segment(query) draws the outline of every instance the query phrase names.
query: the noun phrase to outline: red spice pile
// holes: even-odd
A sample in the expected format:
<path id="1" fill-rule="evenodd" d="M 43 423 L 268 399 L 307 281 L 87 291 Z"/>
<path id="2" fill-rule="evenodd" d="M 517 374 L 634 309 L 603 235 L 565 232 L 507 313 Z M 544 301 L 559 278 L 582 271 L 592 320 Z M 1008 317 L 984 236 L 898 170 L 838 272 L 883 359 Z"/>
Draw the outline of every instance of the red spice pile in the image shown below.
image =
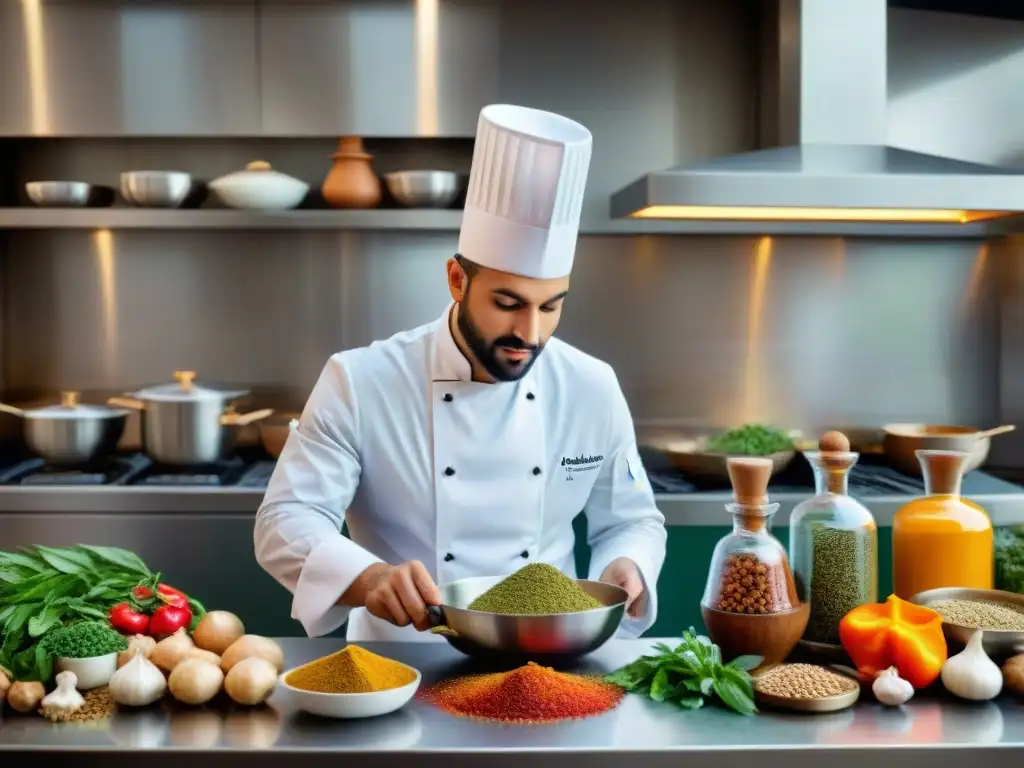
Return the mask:
<path id="1" fill-rule="evenodd" d="M 531 662 L 510 672 L 476 675 L 446 680 L 422 691 L 419 697 L 452 714 L 507 722 L 530 723 L 550 722 L 591 716 L 607 712 L 619 704 L 625 693 L 623 689 L 598 678 L 561 673 Z"/>

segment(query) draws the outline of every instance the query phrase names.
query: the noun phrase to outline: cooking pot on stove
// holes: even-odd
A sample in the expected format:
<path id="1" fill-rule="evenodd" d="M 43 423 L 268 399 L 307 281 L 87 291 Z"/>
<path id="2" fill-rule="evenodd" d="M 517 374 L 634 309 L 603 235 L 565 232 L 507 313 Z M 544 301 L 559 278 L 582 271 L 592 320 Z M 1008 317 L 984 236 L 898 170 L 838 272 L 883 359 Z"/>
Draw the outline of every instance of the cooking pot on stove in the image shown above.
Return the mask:
<path id="1" fill-rule="evenodd" d="M 24 439 L 29 449 L 52 465 L 63 466 L 85 465 L 115 451 L 126 425 L 129 412 L 126 408 L 101 405 L 79 404 L 77 391 L 61 392 L 61 403 L 26 409 L 0 403 L 0 410 L 22 418 Z"/>
<path id="2" fill-rule="evenodd" d="M 200 465 L 213 463 L 228 457 L 234 448 L 241 428 L 273 414 L 273 409 L 264 409 L 242 414 L 237 413 L 229 402 L 249 394 L 248 390 L 223 390 L 197 384 L 194 371 L 178 371 L 174 373 L 175 382 L 146 388 L 128 396 L 111 398 L 108 404 L 142 411 L 142 433 L 145 452 L 158 463 L 172 465 Z"/>

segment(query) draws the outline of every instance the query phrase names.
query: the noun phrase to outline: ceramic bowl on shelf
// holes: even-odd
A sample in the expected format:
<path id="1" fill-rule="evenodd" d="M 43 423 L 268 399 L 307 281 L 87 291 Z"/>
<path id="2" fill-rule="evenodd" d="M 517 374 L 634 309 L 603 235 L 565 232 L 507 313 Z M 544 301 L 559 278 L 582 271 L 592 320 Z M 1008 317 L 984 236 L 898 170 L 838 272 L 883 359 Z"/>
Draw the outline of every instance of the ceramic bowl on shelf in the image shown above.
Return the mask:
<path id="1" fill-rule="evenodd" d="M 279 678 L 279 690 L 300 710 L 322 717 L 340 719 L 357 719 L 375 717 L 390 714 L 404 707 L 415 696 L 422 678 L 420 671 L 403 664 L 415 674 L 415 679 L 406 685 L 396 688 L 364 693 L 327 693 L 308 691 L 289 685 L 286 680 L 290 674 L 301 667 L 296 667 L 281 674 Z"/>
<path id="2" fill-rule="evenodd" d="M 286 210 L 295 208 L 305 199 L 310 189 L 310 185 L 295 178 L 273 170 L 268 162 L 255 161 L 248 164 L 245 170 L 228 174 L 212 181 L 208 185 L 226 206 L 237 209 L 258 210 Z"/>
<path id="3" fill-rule="evenodd" d="M 117 652 L 99 656 L 84 658 L 56 657 L 55 664 L 57 671 L 70 671 L 74 673 L 78 681 L 76 686 L 78 690 L 87 690 L 108 684 L 117 667 Z"/>

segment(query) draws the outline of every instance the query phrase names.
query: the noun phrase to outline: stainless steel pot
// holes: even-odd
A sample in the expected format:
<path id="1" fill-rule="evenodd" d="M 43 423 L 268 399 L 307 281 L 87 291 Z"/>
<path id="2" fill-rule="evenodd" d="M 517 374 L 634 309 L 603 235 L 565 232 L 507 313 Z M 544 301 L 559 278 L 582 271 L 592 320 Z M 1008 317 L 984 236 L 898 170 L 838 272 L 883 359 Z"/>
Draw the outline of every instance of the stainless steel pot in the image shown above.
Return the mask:
<path id="1" fill-rule="evenodd" d="M 103 456 L 114 452 L 125 428 L 129 412 L 126 408 L 100 405 L 78 404 L 78 392 L 66 391 L 61 393 L 61 404 L 38 408 L 24 409 L 0 403 L 0 411 L 22 417 L 24 439 L 30 450 L 51 464 L 62 466 L 85 465 Z"/>
<path id="2" fill-rule="evenodd" d="M 142 411 L 142 433 L 146 454 L 161 464 L 192 466 L 212 463 L 229 456 L 234 448 L 241 428 L 273 414 L 273 409 L 265 409 L 238 415 L 230 405 L 230 401 L 249 394 L 247 390 L 222 390 L 201 386 L 195 383 L 195 371 L 179 371 L 174 374 L 176 382 L 147 388 L 125 397 L 111 398 L 107 403 Z"/>

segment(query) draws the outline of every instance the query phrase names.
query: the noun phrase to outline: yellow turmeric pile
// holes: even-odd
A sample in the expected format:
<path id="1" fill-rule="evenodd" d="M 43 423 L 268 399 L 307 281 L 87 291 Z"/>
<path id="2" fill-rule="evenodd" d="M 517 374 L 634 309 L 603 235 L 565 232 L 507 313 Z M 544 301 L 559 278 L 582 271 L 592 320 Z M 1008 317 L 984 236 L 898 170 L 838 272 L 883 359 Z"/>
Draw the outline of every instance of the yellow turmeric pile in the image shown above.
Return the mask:
<path id="1" fill-rule="evenodd" d="M 416 677 L 415 670 L 352 644 L 342 650 L 295 669 L 286 678 L 286 683 L 296 688 L 313 692 L 339 694 L 376 692 L 401 687 L 413 682 Z"/>

